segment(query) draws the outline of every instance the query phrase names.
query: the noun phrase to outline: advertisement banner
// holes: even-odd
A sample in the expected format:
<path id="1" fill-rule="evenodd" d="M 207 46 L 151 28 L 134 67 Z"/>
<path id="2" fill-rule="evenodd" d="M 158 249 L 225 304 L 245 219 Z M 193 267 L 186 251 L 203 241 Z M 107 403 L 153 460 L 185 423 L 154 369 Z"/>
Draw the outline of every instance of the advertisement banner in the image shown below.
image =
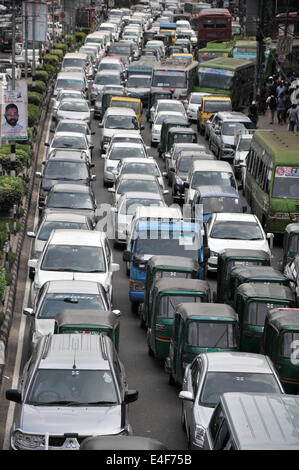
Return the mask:
<path id="1" fill-rule="evenodd" d="M 3 97 L 1 113 L 1 136 L 2 140 L 27 140 L 28 115 L 27 94 L 27 84 L 25 80 L 15 82 L 15 90 L 3 90 Z"/>
<path id="2" fill-rule="evenodd" d="M 47 31 L 48 15 L 47 4 L 42 3 L 26 2 L 27 8 L 28 30 L 28 40 L 33 42 L 33 25 L 35 25 L 35 41 L 39 41 L 43 42 L 47 40 Z M 25 38 L 25 15 L 26 13 L 25 2 L 23 2 L 23 35 Z"/>

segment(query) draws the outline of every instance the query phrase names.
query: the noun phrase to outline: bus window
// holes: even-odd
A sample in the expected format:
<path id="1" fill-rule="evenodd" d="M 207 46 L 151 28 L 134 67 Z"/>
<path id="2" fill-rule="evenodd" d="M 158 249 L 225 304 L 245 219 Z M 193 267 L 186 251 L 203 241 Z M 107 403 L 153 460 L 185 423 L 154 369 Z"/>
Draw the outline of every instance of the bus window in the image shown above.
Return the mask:
<path id="1" fill-rule="evenodd" d="M 299 167 L 284 167 L 280 166 L 276 167 L 273 185 L 272 192 L 272 197 L 277 198 L 282 198 L 299 199 Z"/>

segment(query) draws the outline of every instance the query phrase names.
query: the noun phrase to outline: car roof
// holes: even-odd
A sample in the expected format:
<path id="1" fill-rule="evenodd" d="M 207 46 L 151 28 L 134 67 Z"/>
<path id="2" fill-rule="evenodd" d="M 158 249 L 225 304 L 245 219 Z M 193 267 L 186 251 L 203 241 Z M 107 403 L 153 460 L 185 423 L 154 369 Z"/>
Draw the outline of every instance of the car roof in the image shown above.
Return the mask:
<path id="1" fill-rule="evenodd" d="M 67 131 L 69 132 L 63 131 L 58 132 L 60 131 L 56 132 L 55 133 L 53 137 L 53 140 L 55 136 L 63 137 L 74 136 L 78 136 L 78 135 L 86 137 L 87 136 L 83 133 L 77 132 L 73 132 Z"/>
<path id="2" fill-rule="evenodd" d="M 225 212 L 221 213 L 216 213 L 215 215 L 215 219 L 220 220 L 229 221 L 227 220 L 236 221 L 244 221 L 257 222 L 257 218 L 255 214 L 237 213 L 232 213 Z"/>
<path id="3" fill-rule="evenodd" d="M 89 125 L 86 121 L 78 119 L 60 119 L 57 125 L 57 128 L 61 123 L 66 124 L 80 124 L 85 126 L 88 127 Z M 73 99 L 73 101 L 75 101 L 77 102 L 78 100 Z"/>
<path id="4" fill-rule="evenodd" d="M 120 141 L 122 142 L 116 142 L 112 143 L 111 148 L 113 147 L 128 148 L 137 148 L 144 147 L 142 142 L 124 142 Z M 130 157 L 127 158 L 130 159 Z"/>
<path id="5" fill-rule="evenodd" d="M 86 222 L 87 218 L 87 216 L 83 214 L 70 213 L 52 212 L 50 213 L 45 214 L 44 218 L 47 222 L 52 221 L 58 221 L 75 222 L 82 223 Z"/>
<path id="6" fill-rule="evenodd" d="M 192 164 L 192 168 L 194 172 L 197 171 L 201 170 L 222 171 L 227 171 L 231 173 L 233 173 L 233 171 L 229 163 L 225 161 L 221 161 L 217 160 L 213 161 L 214 160 L 195 160 Z"/>
<path id="7" fill-rule="evenodd" d="M 72 370 L 74 363 L 77 369 L 102 369 L 110 370 L 110 365 L 105 355 L 103 358 L 101 347 L 101 340 L 99 335 L 78 334 L 53 334 L 48 337 L 49 339 L 47 354 L 42 356 L 39 366 L 40 369 L 63 369 L 68 368 Z"/>
<path id="8" fill-rule="evenodd" d="M 231 111 L 233 112 L 225 111 L 221 111 L 217 113 L 216 113 L 219 118 L 226 121 L 240 121 L 251 122 L 248 116 L 247 117 L 244 113 L 238 112 Z"/>
<path id="9" fill-rule="evenodd" d="M 214 352 L 209 354 L 209 352 L 201 354 L 206 362 L 207 364 L 208 371 L 227 372 L 227 371 L 234 372 L 240 372 L 247 373 L 245 372 L 258 373 L 268 373 L 272 371 L 269 361 L 267 357 L 261 354 L 257 354 L 245 352 L 233 351 L 225 351 L 219 352 L 215 351 L 215 357 Z"/>
<path id="10" fill-rule="evenodd" d="M 132 174 L 125 174 L 120 176 L 120 180 L 126 179 L 139 180 L 150 180 L 157 181 L 157 177 L 153 175 L 149 175 L 147 174 L 143 175 L 131 173 Z"/>
<path id="11" fill-rule="evenodd" d="M 75 280 L 53 280 L 47 282 L 47 293 L 67 293 L 76 294 L 80 293 L 91 294 L 98 294 L 102 285 L 94 281 Z"/>
<path id="12" fill-rule="evenodd" d="M 121 195 L 120 199 L 131 199 L 135 198 L 150 199 L 164 202 L 164 201 L 161 195 L 157 193 L 145 192 L 136 192 L 133 191 L 129 192 L 124 193 L 126 194 Z"/>
<path id="13" fill-rule="evenodd" d="M 128 163 L 135 163 L 150 164 L 154 164 L 157 166 L 158 166 L 156 160 L 152 157 L 146 157 L 148 158 L 140 157 L 127 157 L 129 158 L 124 158 L 121 160 L 122 166 L 123 166 Z"/>
<path id="14" fill-rule="evenodd" d="M 115 116 L 121 115 L 132 116 L 136 117 L 136 114 L 134 110 L 130 108 L 120 107 L 112 106 L 114 107 L 108 107 L 106 111 L 105 112 L 106 115 L 117 115 Z"/>
<path id="15" fill-rule="evenodd" d="M 158 99 L 157 102 L 159 104 L 163 104 L 172 103 L 180 105 L 182 105 L 181 101 L 177 100 L 169 99 Z"/>
<path id="16" fill-rule="evenodd" d="M 192 317 L 205 318 L 214 319 L 227 319 L 237 321 L 239 320 L 238 314 L 235 311 L 231 306 L 227 304 L 209 303 L 199 302 L 201 303 L 188 303 L 184 302 L 177 305 L 175 312 L 180 315 L 185 320 Z"/>
<path id="17" fill-rule="evenodd" d="M 64 71 L 66 72 L 59 72 L 56 80 L 63 78 L 68 78 L 72 80 L 73 79 L 80 79 L 84 78 L 84 72 L 70 72 Z"/>
<path id="18" fill-rule="evenodd" d="M 86 193 L 90 193 L 90 187 L 86 185 L 73 183 L 74 184 L 68 183 L 58 183 L 53 185 L 50 191 L 55 192 L 73 192 Z"/>
<path id="19" fill-rule="evenodd" d="M 241 295 L 245 299 L 251 298 L 262 299 L 275 299 L 277 300 L 294 302 L 294 295 L 289 287 L 281 285 L 277 285 L 276 283 L 268 283 L 270 284 L 259 282 L 247 282 L 242 284 L 237 288 L 236 295 Z M 298 323 L 299 326 L 299 320 Z"/>
<path id="20" fill-rule="evenodd" d="M 62 102 L 66 101 L 75 102 L 81 102 L 85 103 L 88 101 L 84 98 L 73 98 L 69 97 L 71 98 L 66 98 L 63 100 L 62 101 Z"/>
<path id="21" fill-rule="evenodd" d="M 210 186 L 200 186 L 197 190 L 203 198 L 204 197 L 219 197 L 219 196 L 223 197 L 227 197 L 240 198 L 240 197 L 236 189 L 232 187 L 228 186 L 214 185 Z"/>
<path id="22" fill-rule="evenodd" d="M 98 246 L 102 246 L 103 240 L 103 232 L 97 230 L 91 231 L 84 230 L 78 229 L 56 229 L 51 232 L 49 239 L 49 245 L 53 244 L 60 245 L 58 244 L 66 245 L 85 245 L 97 247 Z"/>

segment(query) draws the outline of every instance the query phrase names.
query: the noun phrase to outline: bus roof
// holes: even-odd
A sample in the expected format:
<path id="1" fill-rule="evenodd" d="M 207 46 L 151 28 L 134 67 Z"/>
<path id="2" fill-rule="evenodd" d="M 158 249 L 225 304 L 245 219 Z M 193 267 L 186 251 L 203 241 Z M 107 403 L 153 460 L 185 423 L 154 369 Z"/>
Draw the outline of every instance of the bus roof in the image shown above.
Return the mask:
<path id="1" fill-rule="evenodd" d="M 209 8 L 204 8 L 199 10 L 198 17 L 200 18 L 204 16 L 222 16 L 231 17 L 231 15 L 228 9 L 224 8 L 215 8 L 207 9 Z"/>
<path id="2" fill-rule="evenodd" d="M 235 43 L 235 47 L 243 47 L 248 46 L 253 47 L 257 47 L 258 43 L 256 40 L 242 39 L 244 40 L 237 40 Z"/>
<path id="3" fill-rule="evenodd" d="M 154 66 L 153 71 L 163 70 L 182 71 L 183 71 L 195 68 L 198 66 L 198 62 L 193 60 L 191 63 L 187 58 L 186 62 L 179 62 L 174 60 L 172 61 L 168 61 L 162 62 Z"/>
<path id="4" fill-rule="evenodd" d="M 291 164 L 298 165 L 299 134 L 298 132 L 294 133 L 284 130 L 274 131 L 276 130 L 257 130 L 254 134 L 253 141 L 262 146 L 271 154 L 275 156 L 275 163 L 281 165 L 289 165 Z"/>
<path id="5" fill-rule="evenodd" d="M 224 69 L 228 70 L 233 71 L 240 69 L 246 66 L 250 66 L 254 67 L 254 65 L 252 61 L 244 59 L 233 58 L 229 57 L 218 57 L 205 62 L 201 62 L 199 65 L 199 68 L 203 67 L 207 68 Z"/>

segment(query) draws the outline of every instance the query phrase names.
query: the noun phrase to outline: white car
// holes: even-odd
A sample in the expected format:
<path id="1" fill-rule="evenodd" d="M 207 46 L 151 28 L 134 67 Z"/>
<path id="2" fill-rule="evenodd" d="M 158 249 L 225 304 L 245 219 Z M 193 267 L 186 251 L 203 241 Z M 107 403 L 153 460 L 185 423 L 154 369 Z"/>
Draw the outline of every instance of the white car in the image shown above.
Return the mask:
<path id="1" fill-rule="evenodd" d="M 126 174 L 119 178 L 114 186 L 108 189 L 109 192 L 114 193 L 114 200 L 116 204 L 121 195 L 130 192 L 143 192 L 158 193 L 162 197 L 170 192 L 167 190 L 163 190 L 160 185 L 156 176 L 150 175 L 130 174 Z"/>
<path id="2" fill-rule="evenodd" d="M 90 124 L 91 120 L 91 114 L 93 110 L 91 107 L 90 109 L 87 102 L 85 99 L 73 98 L 67 98 L 69 99 L 64 99 L 59 103 L 56 114 L 56 120 L 58 121 L 64 119 L 69 119 L 82 120 Z"/>
<path id="3" fill-rule="evenodd" d="M 235 154 L 233 162 L 236 178 L 241 179 L 245 189 L 246 166 L 246 158 L 249 152 L 252 138 L 254 134 L 241 134 L 237 140 Z"/>
<path id="4" fill-rule="evenodd" d="M 47 141 L 44 145 L 48 147 L 47 158 L 53 151 L 58 149 L 62 150 L 69 149 L 80 150 L 85 153 L 91 161 L 91 150 L 93 149 L 93 145 L 89 144 L 86 134 L 74 132 L 58 132 L 54 134 L 51 144 Z"/>
<path id="5" fill-rule="evenodd" d="M 187 432 L 188 446 L 189 449 L 198 450 L 202 450 L 206 430 L 209 424 L 212 414 L 221 394 L 228 392 L 243 392 L 284 394 L 284 392 L 276 371 L 272 363 L 268 357 L 263 355 L 244 352 L 211 352 L 200 354 L 186 367 L 183 384 L 183 390 L 178 394 L 182 401 L 182 423 Z"/>
<path id="6" fill-rule="evenodd" d="M 136 115 L 135 111 L 133 109 L 113 106 L 114 107 L 110 107 L 106 110 L 101 123 L 99 123 L 99 127 L 101 130 L 100 138 L 101 144 L 101 148 L 102 152 L 108 148 L 111 139 L 115 133 L 125 133 L 129 135 L 140 135 L 140 131 L 144 127 L 139 125 Z"/>
<path id="7" fill-rule="evenodd" d="M 118 165 L 114 171 L 115 177 L 116 179 L 121 176 L 127 174 L 134 174 L 147 175 L 145 174 L 156 176 L 160 185 L 163 190 L 164 188 L 164 184 L 163 177 L 161 173 L 160 169 L 154 157 L 149 157 L 145 159 L 143 158 L 133 158 L 125 158 L 119 161 Z"/>
<path id="8" fill-rule="evenodd" d="M 205 96 L 211 95 L 210 93 L 198 92 L 195 92 L 191 93 L 188 100 L 186 100 L 186 110 L 189 121 L 197 121 L 198 111 L 201 107 L 202 97 Z"/>
<path id="9" fill-rule="evenodd" d="M 166 111 L 162 111 L 157 113 L 154 121 L 152 127 L 152 134 L 151 141 L 153 146 L 157 146 L 160 141 L 161 131 L 162 125 L 164 120 L 170 117 L 176 118 L 177 117 L 184 117 L 184 115 L 180 112 Z"/>
<path id="10" fill-rule="evenodd" d="M 251 250 L 263 250 L 271 255 L 268 239 L 274 236 L 269 233 L 266 235 L 256 215 L 252 214 L 238 213 L 214 213 L 207 223 L 207 227 L 208 245 L 210 249 L 210 256 L 208 260 L 208 271 L 217 271 L 218 258 L 218 254 L 221 250 L 229 248 Z"/>
<path id="11" fill-rule="evenodd" d="M 61 100 L 66 99 L 72 98 L 79 99 L 83 99 L 84 97 L 83 93 L 80 91 L 74 90 L 60 89 L 56 97 L 52 98 L 52 119 L 55 120 L 58 107 L 61 101 Z"/>
<path id="12" fill-rule="evenodd" d="M 135 143 L 119 142 L 113 144 L 109 149 L 107 153 L 102 154 L 102 156 L 105 160 L 104 168 L 103 179 L 104 186 L 110 185 L 114 183 L 115 179 L 115 175 L 113 172 L 117 167 L 120 161 L 124 159 L 128 160 L 137 158 L 142 160 L 143 159 L 147 159 L 147 154 L 144 149 L 144 146 L 140 143 Z"/>
<path id="13" fill-rule="evenodd" d="M 113 263 L 113 257 L 109 242 L 104 232 L 100 231 L 88 231 L 87 230 L 54 230 L 51 234 L 40 258 L 38 259 L 32 259 L 28 261 L 28 266 L 35 269 L 35 273 L 34 280 L 31 287 L 31 302 L 33 302 L 40 289 L 47 281 L 56 280 L 70 280 L 75 279 L 79 280 L 96 281 L 103 285 L 109 299 L 111 299 L 112 293 L 112 276 L 114 272 L 119 270 L 119 264 Z"/>
<path id="14" fill-rule="evenodd" d="M 178 112 L 182 114 L 187 119 L 185 108 L 182 102 L 178 100 L 170 99 L 160 99 L 162 100 L 157 100 L 156 102 L 150 110 L 150 121 L 152 124 L 155 120 L 157 114 L 162 111 L 167 111 Z"/>

